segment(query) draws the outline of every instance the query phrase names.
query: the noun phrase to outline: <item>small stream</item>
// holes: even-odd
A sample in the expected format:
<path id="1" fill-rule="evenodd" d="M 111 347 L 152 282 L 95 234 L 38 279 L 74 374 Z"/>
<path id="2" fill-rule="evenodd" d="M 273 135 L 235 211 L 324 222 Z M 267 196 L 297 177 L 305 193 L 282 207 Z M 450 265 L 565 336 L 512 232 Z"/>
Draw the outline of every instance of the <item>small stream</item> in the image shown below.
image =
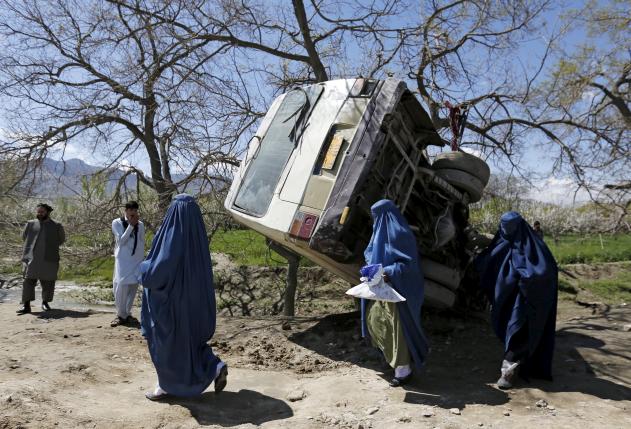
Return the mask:
<path id="1" fill-rule="evenodd" d="M 114 303 L 110 301 L 99 300 L 98 297 L 109 291 L 107 289 L 91 286 L 82 286 L 73 282 L 65 281 L 57 281 L 55 288 L 54 300 L 51 304 L 52 308 L 79 310 L 89 310 L 101 312 L 115 312 Z M 20 303 L 22 290 L 21 284 L 13 282 L 9 288 L 4 285 L 0 290 L 0 304 L 14 305 L 18 307 Z M 39 307 L 41 300 L 41 288 L 38 283 L 35 294 L 36 298 L 31 306 Z"/>

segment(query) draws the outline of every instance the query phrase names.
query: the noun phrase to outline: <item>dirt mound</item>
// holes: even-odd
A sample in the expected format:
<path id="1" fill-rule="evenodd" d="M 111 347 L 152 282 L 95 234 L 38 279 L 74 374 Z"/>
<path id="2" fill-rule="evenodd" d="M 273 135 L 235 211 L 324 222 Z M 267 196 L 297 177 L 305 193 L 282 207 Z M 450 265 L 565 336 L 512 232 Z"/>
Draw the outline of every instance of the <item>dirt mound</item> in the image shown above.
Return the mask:
<path id="1" fill-rule="evenodd" d="M 570 299 L 579 304 L 591 307 L 598 311 L 604 311 L 613 304 L 627 302 L 631 302 L 631 262 L 625 262 L 601 263 L 588 265 L 584 264 L 573 264 L 561 266 L 559 276 L 559 288 L 561 292 L 561 298 Z"/>
<path id="2" fill-rule="evenodd" d="M 597 263 L 595 264 L 570 264 L 562 266 L 561 276 L 571 279 L 594 280 L 616 277 L 620 272 L 631 270 L 631 262 L 627 261 L 625 262 Z"/>
<path id="3" fill-rule="evenodd" d="M 349 348 L 359 343 L 359 336 L 356 329 L 351 333 L 352 325 L 356 328 L 355 324 L 348 324 L 348 330 L 338 330 L 332 329 L 326 334 L 322 332 L 324 326 L 320 320 L 308 318 L 298 318 L 291 321 L 275 319 L 237 319 L 227 318 L 212 340 L 211 345 L 221 357 L 241 367 L 252 369 L 288 370 L 298 374 L 308 374 L 351 366 L 353 362 L 361 360 L 349 354 Z M 328 352 L 322 354 L 318 344 L 324 345 Z M 365 345 L 359 344 L 359 350 L 369 349 Z"/>

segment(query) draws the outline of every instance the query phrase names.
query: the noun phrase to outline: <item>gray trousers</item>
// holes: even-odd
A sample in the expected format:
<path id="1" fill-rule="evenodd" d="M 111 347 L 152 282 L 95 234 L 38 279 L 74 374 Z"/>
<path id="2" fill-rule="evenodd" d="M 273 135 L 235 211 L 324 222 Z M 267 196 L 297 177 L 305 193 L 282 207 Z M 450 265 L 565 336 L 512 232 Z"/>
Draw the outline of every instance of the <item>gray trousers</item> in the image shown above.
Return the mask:
<path id="1" fill-rule="evenodd" d="M 26 303 L 26 302 L 35 300 L 35 289 L 38 279 L 25 278 L 23 283 L 22 298 L 22 304 Z M 55 280 L 43 280 L 39 279 L 42 289 L 42 301 L 48 302 L 52 302 L 53 300 L 55 284 Z"/>

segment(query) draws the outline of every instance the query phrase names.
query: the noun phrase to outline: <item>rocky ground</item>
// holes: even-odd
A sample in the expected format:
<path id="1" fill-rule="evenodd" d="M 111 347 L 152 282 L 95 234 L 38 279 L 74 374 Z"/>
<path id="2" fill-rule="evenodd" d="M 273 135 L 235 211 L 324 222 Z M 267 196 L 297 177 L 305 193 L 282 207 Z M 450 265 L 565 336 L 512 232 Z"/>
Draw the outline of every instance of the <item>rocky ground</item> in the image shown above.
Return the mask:
<path id="1" fill-rule="evenodd" d="M 144 341 L 137 328 L 109 328 L 113 314 L 102 307 L 65 303 L 63 309 L 16 317 L 17 301 L 5 296 L 0 306 L 0 428 L 126 428 L 253 427 L 276 428 L 530 428 L 534 427 L 575 428 L 631 427 L 631 312 L 628 306 L 579 305 L 569 301 L 560 301 L 554 382 L 520 382 L 513 390 L 501 391 L 494 387 L 502 352 L 484 317 L 427 314 L 424 321 L 433 347 L 425 369 L 408 387 L 393 389 L 385 382 L 390 376 L 379 355 L 361 342 L 356 313 L 340 313 L 325 317 L 297 318 L 291 321 L 270 317 L 218 317 L 218 331 L 211 343 L 216 351 L 230 366 L 227 390 L 217 396 L 212 389 L 197 398 L 151 403 L 143 395 L 156 381 Z"/>

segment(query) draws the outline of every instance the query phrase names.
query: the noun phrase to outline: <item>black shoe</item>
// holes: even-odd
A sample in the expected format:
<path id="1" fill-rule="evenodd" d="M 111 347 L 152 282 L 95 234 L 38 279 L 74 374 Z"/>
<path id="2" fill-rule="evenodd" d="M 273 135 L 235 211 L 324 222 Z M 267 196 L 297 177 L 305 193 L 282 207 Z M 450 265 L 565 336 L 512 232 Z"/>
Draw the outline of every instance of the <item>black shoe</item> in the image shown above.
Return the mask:
<path id="1" fill-rule="evenodd" d="M 394 377 L 389 383 L 391 387 L 398 387 L 402 386 L 407 383 L 412 379 L 413 375 L 411 372 L 408 376 L 400 378 L 398 377 Z"/>
<path id="2" fill-rule="evenodd" d="M 219 393 L 224 390 L 227 384 L 228 369 L 227 365 L 224 365 L 221 369 L 219 374 L 215 380 L 214 381 L 214 389 L 216 393 Z"/>
<path id="3" fill-rule="evenodd" d="M 51 308 L 48 303 L 49 302 L 43 301 L 41 307 L 43 311 L 50 311 L 51 309 Z"/>
<path id="4" fill-rule="evenodd" d="M 24 304 L 17 312 L 18 315 L 28 314 L 31 313 L 31 309 L 30 304 L 26 303 L 28 304 Z"/>
<path id="5" fill-rule="evenodd" d="M 125 325 L 127 319 L 124 319 L 120 317 L 116 317 L 110 324 L 111 327 L 116 327 L 121 325 Z"/>

